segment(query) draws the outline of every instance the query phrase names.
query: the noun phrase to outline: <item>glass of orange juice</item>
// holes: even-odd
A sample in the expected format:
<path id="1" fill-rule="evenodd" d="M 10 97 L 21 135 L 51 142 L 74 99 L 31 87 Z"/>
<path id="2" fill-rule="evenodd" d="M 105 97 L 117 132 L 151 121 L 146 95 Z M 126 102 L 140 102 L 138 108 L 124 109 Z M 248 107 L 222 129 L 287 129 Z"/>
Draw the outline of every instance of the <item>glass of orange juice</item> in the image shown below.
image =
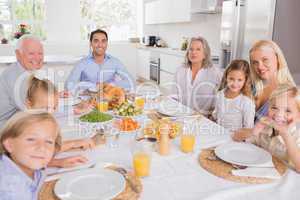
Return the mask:
<path id="1" fill-rule="evenodd" d="M 195 144 L 195 135 L 191 134 L 182 134 L 181 137 L 180 145 L 181 151 L 185 153 L 189 153 L 193 152 Z"/>
<path id="2" fill-rule="evenodd" d="M 140 142 L 135 142 L 133 150 L 133 167 L 135 175 L 139 177 L 146 177 L 150 175 L 151 161 L 152 145 L 154 145 L 150 143 L 145 141 L 138 141 Z"/>
<path id="3" fill-rule="evenodd" d="M 101 112 L 107 112 L 108 110 L 108 101 L 104 100 L 102 100 L 98 102 L 97 105 L 97 109 Z"/>
<path id="4" fill-rule="evenodd" d="M 145 104 L 145 97 L 141 96 L 136 96 L 135 99 L 135 105 L 139 108 L 143 109 Z"/>

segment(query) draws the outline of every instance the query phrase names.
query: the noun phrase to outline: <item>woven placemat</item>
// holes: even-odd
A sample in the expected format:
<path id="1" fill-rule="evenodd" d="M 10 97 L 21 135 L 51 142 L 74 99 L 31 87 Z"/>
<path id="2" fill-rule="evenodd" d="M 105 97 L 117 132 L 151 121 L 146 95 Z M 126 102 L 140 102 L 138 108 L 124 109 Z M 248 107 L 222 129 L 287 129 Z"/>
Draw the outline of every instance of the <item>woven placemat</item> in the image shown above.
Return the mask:
<path id="1" fill-rule="evenodd" d="M 139 199 L 141 193 L 143 188 L 142 185 L 140 178 L 139 178 L 132 173 L 130 172 L 128 172 L 128 178 L 130 179 L 131 183 L 131 185 L 129 184 L 127 180 L 126 181 L 126 185 L 125 190 L 112 200 L 135 200 Z M 42 187 L 39 194 L 39 200 L 61 200 L 55 195 L 54 191 L 54 187 L 57 181 L 57 180 L 54 181 L 46 182 Z M 131 188 L 134 187 L 135 187 L 137 191 L 136 192 Z M 113 169 L 113 167 L 110 167 L 110 169 Z"/>
<path id="2" fill-rule="evenodd" d="M 231 173 L 231 170 L 235 168 L 230 164 L 223 161 L 219 159 L 211 159 L 211 157 L 214 157 L 214 149 L 210 148 L 210 149 L 203 149 L 199 155 L 199 162 L 202 167 L 209 172 L 219 177 L 232 181 L 237 182 L 254 184 L 265 183 L 269 183 L 273 181 L 274 181 L 274 179 L 264 178 L 252 177 L 248 177 L 236 176 Z M 287 168 L 280 160 L 275 157 L 272 158 L 275 167 L 281 176 L 282 175 L 283 175 L 287 169 Z"/>

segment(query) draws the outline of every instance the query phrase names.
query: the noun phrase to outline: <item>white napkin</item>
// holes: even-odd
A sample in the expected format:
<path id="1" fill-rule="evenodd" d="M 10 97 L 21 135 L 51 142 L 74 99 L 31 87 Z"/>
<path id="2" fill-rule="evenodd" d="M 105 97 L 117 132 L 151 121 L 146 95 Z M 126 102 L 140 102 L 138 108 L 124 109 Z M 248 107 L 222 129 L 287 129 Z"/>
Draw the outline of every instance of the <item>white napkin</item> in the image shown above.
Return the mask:
<path id="1" fill-rule="evenodd" d="M 231 171 L 232 174 L 236 176 L 245 176 L 254 177 L 265 178 L 276 179 L 280 179 L 281 177 L 281 176 L 278 172 L 273 166 L 273 168 L 269 167 L 248 167 L 244 169 L 235 169 Z"/>

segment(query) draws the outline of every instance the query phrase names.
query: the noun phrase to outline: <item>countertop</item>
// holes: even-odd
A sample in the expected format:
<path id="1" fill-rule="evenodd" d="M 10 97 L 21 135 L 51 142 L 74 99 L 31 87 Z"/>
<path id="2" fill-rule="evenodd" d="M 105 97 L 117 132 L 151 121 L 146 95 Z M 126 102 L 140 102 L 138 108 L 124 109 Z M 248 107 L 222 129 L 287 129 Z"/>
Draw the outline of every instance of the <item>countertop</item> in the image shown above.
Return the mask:
<path id="1" fill-rule="evenodd" d="M 136 46 L 139 50 L 140 49 L 146 50 L 153 51 L 161 53 L 172 55 L 184 57 L 186 55 L 186 51 L 183 51 L 177 48 L 154 47 L 145 46 L 141 44 L 139 44 Z M 218 60 L 219 60 L 219 54 L 216 52 L 211 52 L 211 56 L 213 60 L 213 61 Z"/>

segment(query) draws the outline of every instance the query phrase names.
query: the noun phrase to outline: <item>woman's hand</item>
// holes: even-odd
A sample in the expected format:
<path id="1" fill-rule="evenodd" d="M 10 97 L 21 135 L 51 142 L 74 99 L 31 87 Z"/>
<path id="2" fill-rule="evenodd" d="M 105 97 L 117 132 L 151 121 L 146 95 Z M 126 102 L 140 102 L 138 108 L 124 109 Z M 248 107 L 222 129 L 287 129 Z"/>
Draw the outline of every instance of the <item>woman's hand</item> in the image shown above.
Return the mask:
<path id="1" fill-rule="evenodd" d="M 248 128 L 242 128 L 234 132 L 231 136 L 234 141 L 241 142 L 252 136 L 252 129 Z"/>
<path id="2" fill-rule="evenodd" d="M 48 167 L 52 167 L 67 168 L 75 167 L 86 163 L 89 160 L 85 157 L 80 155 L 76 156 L 69 157 L 57 159 L 52 159 L 48 165 Z"/>

